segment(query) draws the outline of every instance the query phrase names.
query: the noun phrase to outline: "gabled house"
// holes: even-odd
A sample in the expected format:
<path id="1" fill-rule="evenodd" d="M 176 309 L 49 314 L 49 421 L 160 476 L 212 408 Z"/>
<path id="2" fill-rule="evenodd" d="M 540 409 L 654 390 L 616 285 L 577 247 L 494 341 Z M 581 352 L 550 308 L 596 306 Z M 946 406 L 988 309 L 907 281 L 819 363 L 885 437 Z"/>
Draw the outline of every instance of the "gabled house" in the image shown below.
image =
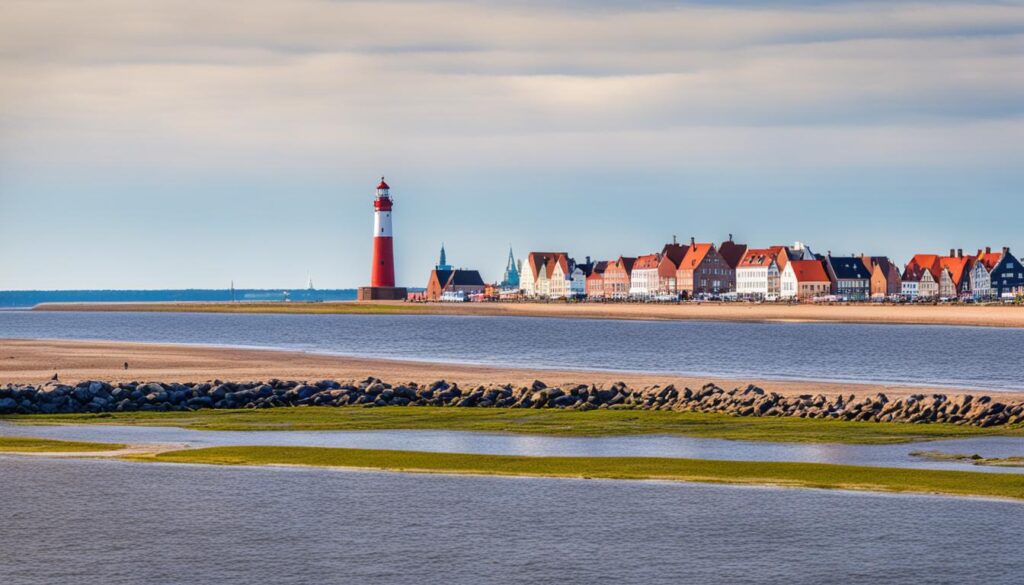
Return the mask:
<path id="1" fill-rule="evenodd" d="M 431 274 L 425 293 L 426 299 L 431 301 L 446 300 L 466 300 L 470 295 L 483 293 L 486 287 L 478 271 L 461 269 L 443 270 L 434 269 Z"/>
<path id="2" fill-rule="evenodd" d="M 840 256 L 833 256 L 829 253 L 825 258 L 825 266 L 829 277 L 832 282 L 831 293 L 844 299 L 857 301 L 869 299 L 870 294 L 871 274 L 862 262 L 860 258 L 853 256 L 844 257 Z"/>
<path id="3" fill-rule="evenodd" d="M 585 294 L 587 298 L 599 299 L 604 297 L 604 275 L 606 270 L 610 263 L 607 261 L 595 261 L 590 274 L 586 279 L 585 286 Z"/>
<path id="4" fill-rule="evenodd" d="M 560 298 L 566 298 L 569 294 L 570 284 L 572 273 L 569 256 L 565 253 L 558 253 L 547 263 L 548 271 L 547 279 L 548 285 L 547 297 L 555 299 Z"/>
<path id="5" fill-rule="evenodd" d="M 941 277 L 937 255 L 920 254 L 914 256 L 906 266 L 902 277 L 902 295 L 911 300 L 919 298 L 936 298 L 939 294 L 939 284 Z"/>
<path id="6" fill-rule="evenodd" d="M 992 252 L 990 247 L 987 247 L 983 250 L 979 250 L 975 258 L 970 275 L 970 285 L 973 298 L 978 299 L 982 299 L 991 298 L 994 294 L 992 287 L 992 280 L 991 275 L 992 271 L 998 264 L 1001 258 L 1002 254 Z"/>
<path id="7" fill-rule="evenodd" d="M 639 256 L 634 263 L 630 275 L 630 281 L 629 296 L 637 298 L 648 298 L 654 295 L 658 292 L 659 275 L 658 269 L 661 255 L 655 254 Z"/>
<path id="8" fill-rule="evenodd" d="M 691 298 L 701 294 L 715 294 L 733 291 L 735 283 L 735 272 L 721 256 L 713 244 L 709 243 L 696 243 L 692 237 L 691 242 L 677 272 L 677 286 L 680 293 L 685 296 Z"/>
<path id="9" fill-rule="evenodd" d="M 569 259 L 570 273 L 568 296 L 572 298 L 580 299 L 586 297 L 586 292 L 587 280 L 593 271 L 595 264 L 588 255 L 584 263 L 577 263 L 574 259 Z"/>
<path id="10" fill-rule="evenodd" d="M 604 274 L 604 297 L 607 299 L 623 299 L 627 298 L 630 290 L 630 277 L 636 258 L 620 256 L 616 261 L 608 265 Z"/>
<path id="11" fill-rule="evenodd" d="M 747 249 L 743 257 L 735 268 L 736 280 L 736 291 L 739 297 L 744 298 L 762 300 L 775 300 L 779 298 L 781 290 L 781 274 L 778 266 L 777 259 L 781 247 L 760 249 Z"/>
<path id="12" fill-rule="evenodd" d="M 999 260 L 990 272 L 992 294 L 997 298 L 1012 296 L 1024 285 L 1024 268 L 1016 257 L 1011 254 L 1009 247 L 1004 247 Z"/>
<path id="13" fill-rule="evenodd" d="M 452 275 L 453 269 L 441 269 L 435 268 L 430 274 L 424 294 L 427 301 L 439 301 Z"/>
<path id="14" fill-rule="evenodd" d="M 971 256 L 964 256 L 962 249 L 951 250 L 949 256 L 939 257 L 939 266 L 943 271 L 939 293 L 940 297 L 949 298 L 962 298 L 971 296 L 971 272 L 973 268 L 974 260 Z"/>
<path id="15" fill-rule="evenodd" d="M 870 290 L 870 296 L 877 299 L 894 297 L 902 294 L 902 282 L 899 268 L 885 256 L 861 256 L 861 260 L 867 270 L 871 273 Z"/>
<path id="16" fill-rule="evenodd" d="M 567 258 L 567 254 L 563 252 L 532 252 L 528 254 L 526 264 L 520 274 L 520 288 L 525 297 L 549 297 L 551 292 L 550 277 L 559 258 Z M 562 270 L 563 274 L 567 271 L 567 264 Z"/>
<path id="17" fill-rule="evenodd" d="M 721 243 L 718 247 L 718 252 L 731 269 L 735 270 L 740 262 L 743 258 L 748 248 L 747 244 L 738 244 L 733 241 L 733 235 L 729 234 L 728 240 Z"/>
<path id="18" fill-rule="evenodd" d="M 832 282 L 827 272 L 823 260 L 789 260 L 781 273 L 780 282 L 780 298 L 807 300 L 827 295 L 831 292 Z"/>
<path id="19" fill-rule="evenodd" d="M 688 247 L 673 242 L 664 246 L 661 252 L 658 268 L 658 294 L 674 295 L 679 293 L 677 281 L 677 274 L 681 263 L 686 255 Z"/>

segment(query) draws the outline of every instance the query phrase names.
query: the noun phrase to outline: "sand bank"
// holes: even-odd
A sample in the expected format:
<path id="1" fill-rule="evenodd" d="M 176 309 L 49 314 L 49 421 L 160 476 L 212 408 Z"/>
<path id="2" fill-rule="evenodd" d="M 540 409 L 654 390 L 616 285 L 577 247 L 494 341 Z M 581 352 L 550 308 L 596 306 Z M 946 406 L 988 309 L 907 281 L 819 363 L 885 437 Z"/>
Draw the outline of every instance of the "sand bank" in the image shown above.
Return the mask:
<path id="1" fill-rule="evenodd" d="M 1012 305 L 893 305 L 870 304 L 802 305 L 734 303 L 638 304 L 616 303 L 402 303 L 377 302 L 369 303 L 343 302 L 310 303 L 73 303 L 40 305 L 35 310 L 196 312 L 244 312 L 338 314 L 434 314 L 659 320 L 688 319 L 777 322 L 824 322 L 1011 327 L 1024 327 L 1024 307 Z"/>
<path id="2" fill-rule="evenodd" d="M 42 383 L 57 372 L 63 382 L 75 382 L 83 380 L 191 382 L 215 379 L 230 380 L 298 379 L 303 380 L 363 378 L 373 376 L 392 381 L 430 382 L 439 379 L 457 382 L 462 386 L 497 383 L 528 384 L 538 378 L 551 385 L 578 383 L 610 384 L 619 380 L 634 386 L 665 384 L 697 388 L 711 381 L 726 388 L 755 384 L 767 390 L 786 395 L 813 394 L 855 394 L 859 396 L 881 392 L 893 397 L 916 393 L 958 394 L 963 391 L 939 388 L 873 384 L 702 377 L 656 374 L 510 368 L 346 357 L 274 350 L 244 349 L 99 341 L 35 340 L 0 340 L 0 383 Z M 1024 392 L 990 392 L 1009 399 L 1024 399 Z M 124 370 L 124 362 L 129 362 L 129 370 Z"/>

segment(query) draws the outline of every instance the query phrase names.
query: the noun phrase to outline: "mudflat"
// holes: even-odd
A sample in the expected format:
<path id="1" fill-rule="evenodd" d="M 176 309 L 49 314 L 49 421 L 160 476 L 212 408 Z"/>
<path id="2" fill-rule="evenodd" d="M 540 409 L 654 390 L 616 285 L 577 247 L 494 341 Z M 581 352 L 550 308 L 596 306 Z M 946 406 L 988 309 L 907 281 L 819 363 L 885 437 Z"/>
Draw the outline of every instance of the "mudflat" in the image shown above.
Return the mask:
<path id="1" fill-rule="evenodd" d="M 538 378 L 550 385 L 578 383 L 607 385 L 620 380 L 634 386 L 674 384 L 678 387 L 699 388 L 710 381 L 726 389 L 754 384 L 766 390 L 786 395 L 812 394 L 864 396 L 881 392 L 893 397 L 917 393 L 959 394 L 964 391 L 942 388 L 877 384 L 804 381 L 786 381 L 598 371 L 531 369 L 333 356 L 289 351 L 101 341 L 2 339 L 0 343 L 0 383 L 43 383 L 57 373 L 62 382 L 77 382 L 83 380 L 189 382 L 212 380 L 265 380 L 274 378 L 299 380 L 356 379 L 372 376 L 391 381 L 412 381 L 423 383 L 444 379 L 464 386 L 501 383 L 526 386 Z M 986 392 L 1010 400 L 1024 400 L 1024 392 L 997 392 L 979 388 L 976 393 Z"/>
<path id="2" fill-rule="evenodd" d="M 717 302 L 672 304 L 640 303 L 415 303 L 393 302 L 257 303 L 242 302 L 238 303 L 68 303 L 39 305 L 35 310 L 60 311 L 118 311 L 266 313 L 355 314 L 427 314 L 652 320 L 682 320 L 686 319 L 777 322 L 827 322 L 1005 327 L 1024 327 L 1024 306 L 1001 304 L 970 305 L 952 304 L 927 304 L 899 305 L 866 303 L 858 304 L 825 304 L 723 303 Z"/>

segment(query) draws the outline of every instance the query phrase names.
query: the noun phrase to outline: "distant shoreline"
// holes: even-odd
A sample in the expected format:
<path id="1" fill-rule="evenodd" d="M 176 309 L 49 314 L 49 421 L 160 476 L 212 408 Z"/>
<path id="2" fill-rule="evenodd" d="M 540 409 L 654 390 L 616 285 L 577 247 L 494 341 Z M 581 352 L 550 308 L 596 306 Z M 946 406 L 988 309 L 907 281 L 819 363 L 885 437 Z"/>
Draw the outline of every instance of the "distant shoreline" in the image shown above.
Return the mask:
<path id="1" fill-rule="evenodd" d="M 33 307 L 34 311 L 187 312 L 321 314 L 368 314 L 506 316 L 638 320 L 707 320 L 761 322 L 798 322 L 1003 327 L 1024 328 L 1024 307 L 1012 305 L 937 305 L 823 304 L 691 303 L 680 304 L 527 302 L 519 303 L 425 303 L 379 302 L 366 303 L 342 301 L 309 303 L 261 302 L 224 303 L 220 302 L 112 303 L 48 303 Z"/>

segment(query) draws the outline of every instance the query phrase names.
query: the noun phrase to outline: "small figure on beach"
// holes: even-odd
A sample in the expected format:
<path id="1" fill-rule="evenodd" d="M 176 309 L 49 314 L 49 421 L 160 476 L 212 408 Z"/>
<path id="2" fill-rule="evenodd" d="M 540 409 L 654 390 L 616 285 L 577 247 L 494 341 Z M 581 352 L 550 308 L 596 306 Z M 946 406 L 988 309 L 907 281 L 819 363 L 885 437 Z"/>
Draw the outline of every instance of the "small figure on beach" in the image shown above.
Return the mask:
<path id="1" fill-rule="evenodd" d="M 59 379 L 57 372 L 56 374 L 55 372 L 51 379 L 51 381 L 58 381 Z"/>
<path id="2" fill-rule="evenodd" d="M 127 361 L 125 361 L 124 364 L 124 370 L 128 370 L 129 369 L 129 365 Z"/>

